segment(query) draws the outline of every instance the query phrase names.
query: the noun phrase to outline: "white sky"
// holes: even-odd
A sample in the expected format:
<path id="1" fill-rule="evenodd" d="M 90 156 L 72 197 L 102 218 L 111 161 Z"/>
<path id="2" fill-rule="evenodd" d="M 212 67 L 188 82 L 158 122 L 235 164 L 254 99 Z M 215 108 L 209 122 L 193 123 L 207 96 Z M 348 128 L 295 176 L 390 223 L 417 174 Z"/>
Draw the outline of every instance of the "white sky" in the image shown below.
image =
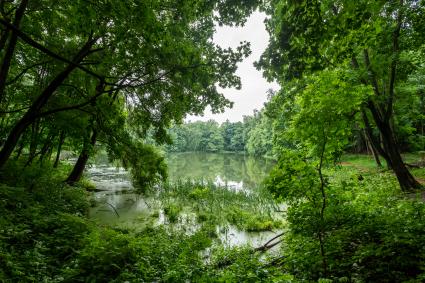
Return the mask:
<path id="1" fill-rule="evenodd" d="M 267 99 L 267 90 L 271 88 L 275 90 L 279 88 L 277 83 L 268 83 L 262 76 L 261 71 L 257 71 L 253 65 L 254 62 L 258 60 L 268 44 L 269 37 L 264 24 L 265 14 L 258 12 L 254 12 L 249 18 L 243 27 L 231 27 L 225 26 L 221 27 L 217 27 L 217 31 L 214 37 L 214 42 L 224 48 L 230 47 L 235 48 L 240 45 L 240 41 L 247 41 L 251 43 L 251 55 L 242 62 L 238 64 L 238 69 L 236 73 L 241 79 L 242 85 L 241 90 L 231 89 L 222 89 L 222 93 L 230 100 L 234 102 L 233 109 L 226 109 L 225 113 L 217 114 L 213 114 L 207 109 L 203 116 L 188 116 L 185 121 L 195 121 L 200 120 L 205 121 L 213 119 L 221 123 L 228 119 L 230 122 L 242 121 L 244 115 L 252 115 L 254 109 L 261 109 L 264 103 Z"/>

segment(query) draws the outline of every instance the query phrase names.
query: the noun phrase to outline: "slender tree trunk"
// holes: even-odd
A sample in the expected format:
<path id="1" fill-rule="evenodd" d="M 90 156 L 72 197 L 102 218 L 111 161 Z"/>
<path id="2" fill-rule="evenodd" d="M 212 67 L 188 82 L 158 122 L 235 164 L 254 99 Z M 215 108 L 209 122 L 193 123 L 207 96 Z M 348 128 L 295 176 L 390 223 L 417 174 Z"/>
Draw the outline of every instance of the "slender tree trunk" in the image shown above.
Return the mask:
<path id="1" fill-rule="evenodd" d="M 61 131 L 59 137 L 57 152 L 55 160 L 53 167 L 53 168 L 57 168 L 59 164 L 60 157 L 61 151 L 62 146 L 65 140 L 65 135 L 64 131 Z"/>
<path id="2" fill-rule="evenodd" d="M 1 32 L 0 45 L 0 53 L 3 50 L 6 43 L 7 39 L 9 35 L 9 32 L 7 28 Z"/>
<path id="3" fill-rule="evenodd" d="M 25 145 L 25 143 L 21 141 L 20 146 L 18 148 L 15 159 L 18 160 L 21 155 L 22 152 Z"/>
<path id="4" fill-rule="evenodd" d="M 93 148 L 96 143 L 97 137 L 97 130 L 93 127 L 92 135 L 91 136 L 89 145 L 85 145 L 76 162 L 74 166 L 72 171 L 66 180 L 66 181 L 69 185 L 73 185 L 80 180 L 84 171 L 86 165 L 89 158 L 90 149 Z"/>
<path id="5" fill-rule="evenodd" d="M 381 145 L 381 143 L 380 139 L 376 138 L 374 135 L 373 130 L 371 126 L 365 110 L 363 108 L 362 111 L 362 116 L 365 127 L 365 131 L 368 138 L 372 145 L 376 150 L 386 161 L 388 166 L 390 167 L 391 165 L 391 161 L 387 153 L 386 153 Z"/>
<path id="6" fill-rule="evenodd" d="M 91 46 L 96 42 L 91 38 L 80 50 L 76 56 L 74 57 L 72 61 L 75 64 L 70 64 L 66 66 L 64 70 L 57 75 L 40 95 L 33 103 L 29 109 L 19 121 L 15 125 L 10 132 L 2 149 L 0 152 L 0 169 L 4 166 L 16 146 L 19 139 L 25 130 L 37 117 L 37 115 L 43 106 L 45 106 L 50 98 L 57 89 L 65 80 L 69 75 L 76 67 L 75 63 L 76 65 L 87 55 L 90 50 Z"/>
<path id="7" fill-rule="evenodd" d="M 41 149 L 39 154 L 40 154 L 39 160 L 40 164 L 43 164 L 43 161 L 45 157 L 49 155 L 49 152 L 51 152 L 51 148 L 53 143 L 53 141 L 55 137 L 54 135 L 49 135 L 46 139 L 42 148 Z"/>
<path id="8" fill-rule="evenodd" d="M 4 90 L 6 85 L 6 81 L 15 50 L 17 42 L 18 36 L 16 32 L 12 30 L 12 32 L 3 60 L 0 70 L 0 103 L 3 99 L 4 95 Z M 29 0 L 22 0 L 16 12 L 15 17 L 13 24 L 14 26 L 19 28 L 19 26 L 23 16 Z"/>
<path id="9" fill-rule="evenodd" d="M 38 139 L 39 135 L 38 130 L 39 132 L 39 119 L 38 119 L 33 123 L 32 124 L 31 130 L 30 145 L 29 150 L 29 154 L 27 162 L 25 166 L 27 166 L 31 164 L 36 155 L 37 148 L 38 144 Z"/>
<path id="10" fill-rule="evenodd" d="M 370 149 L 372 155 L 378 167 L 382 167 L 382 164 L 379 157 L 379 154 L 373 143 L 367 133 L 365 129 L 364 131 L 364 135 L 367 148 Z"/>

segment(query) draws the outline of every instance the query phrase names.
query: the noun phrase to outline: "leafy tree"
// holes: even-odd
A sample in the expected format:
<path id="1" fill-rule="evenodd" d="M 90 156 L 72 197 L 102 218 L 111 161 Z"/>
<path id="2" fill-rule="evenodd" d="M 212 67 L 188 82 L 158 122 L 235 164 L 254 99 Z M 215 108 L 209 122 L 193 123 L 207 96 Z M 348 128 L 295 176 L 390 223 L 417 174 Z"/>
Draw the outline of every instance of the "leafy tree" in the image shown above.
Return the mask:
<path id="1" fill-rule="evenodd" d="M 1 1 L 0 38 L 1 55 L 0 86 L 1 111 L 3 116 L 1 133 L 4 141 L 0 154 L 0 168 L 5 164 L 17 146 L 21 149 L 26 147 L 28 139 L 34 141 L 30 151 L 34 153 L 39 143 L 44 156 L 53 149 L 56 140 L 58 149 L 66 141 L 74 145 L 73 149 L 79 149 L 81 158 L 69 179 L 71 183 L 79 178 L 92 149 L 99 138 L 103 140 L 102 144 L 113 143 L 125 144 L 138 138 L 145 138 L 151 128 L 158 143 L 167 141 L 166 128 L 174 121 L 179 123 L 187 113 L 198 114 L 209 104 L 214 111 L 221 111 L 231 103 L 217 90 L 216 85 L 221 87 L 240 86 L 240 79 L 234 75 L 236 63 L 249 53 L 248 44 L 243 44 L 235 50 L 219 48 L 210 40 L 214 32 L 214 24 L 241 24 L 259 2 L 234 3 L 228 0 L 214 1 L 149 1 L 112 1 L 89 3 L 62 1 L 39 1 L 31 2 L 24 0 L 18 2 Z M 63 112 L 70 112 L 71 117 L 79 113 L 80 132 L 60 121 L 59 117 L 70 117 Z M 117 113 L 116 106 L 126 119 L 116 118 L 111 113 Z M 39 139 L 46 124 L 48 128 L 46 139 Z M 120 156 L 119 151 L 112 156 Z"/>
<path id="2" fill-rule="evenodd" d="M 268 48 L 262 56 L 257 66 L 264 69 L 264 73 L 268 79 L 276 79 L 281 83 L 329 68 L 350 68 L 357 80 L 353 82 L 353 86 L 360 84 L 371 87 L 374 95 L 365 95 L 360 113 L 368 136 L 376 149 L 395 173 L 402 189 L 406 190 L 421 187 L 409 172 L 402 160 L 394 129 L 395 106 L 401 95 L 397 88 L 413 70 L 409 61 L 403 60 L 401 55 L 420 46 L 424 35 L 422 26 L 424 9 L 422 1 L 359 1 L 355 3 L 351 1 L 307 1 L 269 1 L 264 7 L 270 18 L 267 22 L 267 28 L 271 36 Z M 378 130 L 380 136 L 375 135 L 374 128 Z"/>

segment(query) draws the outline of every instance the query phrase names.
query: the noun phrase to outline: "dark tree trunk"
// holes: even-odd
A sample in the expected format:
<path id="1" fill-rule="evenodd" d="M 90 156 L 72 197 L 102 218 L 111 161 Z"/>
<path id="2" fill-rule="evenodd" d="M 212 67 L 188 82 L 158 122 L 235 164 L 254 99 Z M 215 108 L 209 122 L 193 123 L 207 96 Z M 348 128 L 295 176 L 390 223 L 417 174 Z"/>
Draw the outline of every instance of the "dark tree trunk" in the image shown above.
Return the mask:
<path id="1" fill-rule="evenodd" d="M 375 137 L 371 126 L 365 110 L 363 108 L 362 113 L 362 118 L 365 125 L 365 132 L 371 144 L 382 157 L 386 160 L 387 164 L 387 166 L 391 167 L 391 161 L 387 153 L 386 153 L 381 145 L 381 143 L 380 139 Z"/>
<path id="2" fill-rule="evenodd" d="M 39 162 L 42 164 L 45 157 L 49 155 L 49 152 L 51 152 L 52 144 L 53 146 L 54 135 L 49 135 L 46 139 L 42 148 L 40 151 L 40 153 Z"/>
<path id="3" fill-rule="evenodd" d="M 12 31 L 6 51 L 3 60 L 2 65 L 0 69 L 0 103 L 4 96 L 4 90 L 6 85 L 6 81 L 14 53 L 16 47 L 18 36 L 16 32 Z M 19 28 L 19 26 L 23 16 L 29 0 L 22 0 L 16 12 L 13 24 L 14 26 Z"/>
<path id="4" fill-rule="evenodd" d="M 64 131 L 61 131 L 59 137 L 58 146 L 55 161 L 53 167 L 56 168 L 58 167 L 60 158 L 61 150 L 63 144 L 65 139 L 65 135 Z"/>
<path id="5" fill-rule="evenodd" d="M 408 191 L 412 189 L 417 189 L 422 188 L 420 184 L 413 176 L 409 171 L 403 161 L 396 142 L 393 132 L 389 123 L 384 123 L 379 124 L 378 126 L 382 135 L 382 141 L 384 149 L 388 155 L 391 163 L 391 167 L 395 174 L 399 182 L 400 186 L 403 191 Z"/>
<path id="6" fill-rule="evenodd" d="M 18 160 L 22 152 L 25 145 L 25 143 L 21 141 L 20 146 L 18 148 L 15 159 Z"/>
<path id="7" fill-rule="evenodd" d="M 93 130 L 90 140 L 90 143 L 87 145 L 85 145 L 82 151 L 79 156 L 77 161 L 74 166 L 72 171 L 66 180 L 66 181 L 69 185 L 73 185 L 80 180 L 84 171 L 86 165 L 89 158 L 90 149 L 92 149 L 96 143 L 97 137 L 97 131 L 94 127 Z"/>
<path id="8" fill-rule="evenodd" d="M 89 52 L 91 47 L 95 42 L 95 40 L 90 39 L 81 49 L 76 56 L 72 59 L 73 64 L 67 65 L 63 71 L 56 76 L 41 94 L 33 103 L 26 113 L 24 115 L 15 125 L 10 132 L 2 149 L 0 152 L 0 169 L 4 166 L 16 146 L 19 139 L 25 130 L 30 124 L 34 122 L 37 117 L 37 115 L 43 106 L 45 106 L 50 98 L 57 89 L 65 80 L 69 75 L 77 66 L 76 66 Z"/>
<path id="9" fill-rule="evenodd" d="M 403 161 L 396 142 L 394 134 L 388 119 L 382 119 L 380 113 L 372 102 L 370 102 L 369 105 L 372 115 L 381 135 L 382 148 L 375 140 L 374 144 L 378 151 L 381 155 L 386 161 L 388 166 L 395 174 L 399 182 L 400 186 L 403 191 L 408 191 L 412 189 L 417 189 L 422 188 L 420 184 L 411 174 L 407 168 Z"/>
<path id="10" fill-rule="evenodd" d="M 9 33 L 8 29 L 6 29 L 1 32 L 0 45 L 0 53 L 3 50 L 6 43 L 7 39 L 9 35 Z"/>
<path id="11" fill-rule="evenodd" d="M 403 191 L 408 191 L 412 189 L 422 188 L 420 184 L 410 173 L 403 161 L 396 142 L 394 136 L 389 120 L 382 120 L 382 119 L 373 103 L 368 104 L 375 122 L 380 132 L 382 147 L 380 144 L 379 140 L 373 136 L 373 133 L 365 111 L 362 111 L 362 115 L 366 132 L 372 143 L 379 153 L 386 161 L 388 166 L 394 172 Z"/>

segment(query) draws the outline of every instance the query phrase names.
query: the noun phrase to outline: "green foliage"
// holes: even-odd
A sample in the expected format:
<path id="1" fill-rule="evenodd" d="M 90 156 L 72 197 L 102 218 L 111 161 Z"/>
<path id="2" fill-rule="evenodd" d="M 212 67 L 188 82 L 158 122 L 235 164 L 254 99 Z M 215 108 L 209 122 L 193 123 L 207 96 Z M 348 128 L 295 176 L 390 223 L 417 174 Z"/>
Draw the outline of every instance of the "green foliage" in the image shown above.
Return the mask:
<path id="1" fill-rule="evenodd" d="M 141 143 L 136 143 L 122 149 L 124 150 L 122 158 L 125 167 L 130 167 L 130 172 L 134 181 L 133 183 L 140 189 L 145 190 L 153 185 L 163 181 L 167 178 L 167 167 L 164 158 L 154 146 L 148 145 Z"/>
<path id="2" fill-rule="evenodd" d="M 172 141 L 172 145 L 166 146 L 166 150 L 170 152 L 189 152 L 193 151 L 204 152 L 245 152 L 251 155 L 257 156 L 274 157 L 273 152 L 273 133 L 272 121 L 266 116 L 262 112 L 254 111 L 253 116 L 244 116 L 243 122 L 237 122 L 233 123 L 226 121 L 220 126 L 214 121 L 200 122 L 200 121 L 174 126 L 169 130 Z"/>
<path id="3" fill-rule="evenodd" d="M 63 187 L 57 183 L 51 182 L 45 186 L 32 189 L 27 189 L 2 185 L 0 192 L 0 209 L 2 216 L 0 234 L 0 279 L 8 281 L 37 281 L 48 280 L 52 274 L 56 274 L 66 260 L 73 256 L 77 250 L 83 246 L 82 240 L 88 232 L 89 223 L 80 216 L 86 214 L 88 207 L 86 196 L 81 189 Z"/>
<path id="4" fill-rule="evenodd" d="M 425 210 L 425 205 L 420 198 L 408 199 L 399 192 L 396 179 L 388 173 L 367 172 L 341 168 L 326 170 L 328 181 L 326 185 L 326 207 L 322 218 L 321 213 L 321 195 L 317 187 L 319 183 L 317 172 L 313 169 L 309 170 L 308 164 L 300 160 L 289 162 L 289 165 L 280 164 L 271 175 L 267 182 L 269 188 L 276 191 L 274 193 L 290 204 L 287 213 L 288 229 L 282 251 L 285 256 L 285 268 L 297 278 L 307 280 L 317 280 L 324 277 L 334 280 L 352 280 L 362 282 L 401 282 L 413 279 L 420 281 L 423 277 L 423 249 L 422 244 L 425 226 L 422 224 Z M 323 257 L 320 251 L 319 233 L 322 233 L 324 241 L 324 254 L 328 268 L 325 276 L 323 268 Z M 309 180 L 316 181 L 316 190 L 307 189 L 311 184 L 303 184 Z"/>
<path id="5" fill-rule="evenodd" d="M 293 201 L 295 202 L 306 197 L 311 197 L 317 194 L 318 180 L 318 175 L 314 166 L 301 154 L 294 151 L 286 151 L 280 158 L 275 168 L 271 171 L 270 175 L 265 181 L 265 186 L 273 195 L 277 199 L 285 201 Z"/>
<path id="6" fill-rule="evenodd" d="M 99 229 L 94 231 L 86 237 L 84 247 L 77 256 L 64 271 L 64 280 L 75 282 L 86 282 L 92 280 L 100 281 L 117 282 L 140 280 L 150 282 L 154 281 L 171 282 L 182 282 L 201 273 L 202 261 L 198 253 L 210 245 L 210 241 L 203 233 L 197 233 L 191 236 L 177 233 L 170 234 L 163 229 L 149 229 L 137 234 L 109 229 Z"/>
<path id="7" fill-rule="evenodd" d="M 284 283 L 297 282 L 292 275 L 284 273 L 279 267 L 269 266 L 265 266 L 259 254 L 252 253 L 252 250 L 245 248 L 237 248 L 233 249 L 215 249 L 213 252 L 213 256 L 209 264 L 203 274 L 194 281 L 199 282 L 280 282 Z"/>
<path id="8" fill-rule="evenodd" d="M 231 207 L 226 208 L 224 213 L 226 219 L 230 224 L 234 225 L 241 230 L 250 232 L 271 231 L 277 229 L 282 228 L 282 222 L 274 219 L 270 215 L 264 214 L 252 213 L 234 206 L 229 206 Z"/>
<path id="9" fill-rule="evenodd" d="M 207 249 L 212 247 L 212 239 L 217 237 L 216 226 L 221 220 L 217 218 L 210 218 L 199 230 L 189 234 L 184 230 L 170 229 L 165 225 L 154 228 L 150 226 L 141 230 L 120 229 L 97 225 L 84 217 L 88 207 L 87 196 L 85 190 L 64 185 L 61 181 L 63 176 L 53 179 L 48 183 L 37 182 L 44 179 L 43 174 L 51 176 L 48 171 L 37 171 L 38 167 L 28 167 L 19 174 L 35 177 L 34 171 L 40 173 L 35 180 L 25 177 L 21 183 L 22 188 L 0 185 L 0 212 L 3 216 L 0 220 L 0 280 L 7 282 L 23 281 L 50 282 L 86 282 L 90 281 L 103 282 L 143 281 L 180 282 L 190 281 L 197 282 L 224 282 L 239 280 L 250 282 L 264 281 L 293 282 L 292 277 L 271 266 L 264 269 L 262 259 L 250 249 L 223 249 L 216 246 L 211 249 L 211 255 L 205 258 Z M 181 210 L 180 204 L 191 203 L 200 207 L 199 212 L 214 214 L 214 208 L 223 207 L 222 200 L 234 206 L 227 213 L 238 211 L 238 220 L 245 217 L 247 221 L 255 220 L 255 230 L 269 229 L 272 224 L 268 223 L 258 204 L 262 204 L 264 211 L 270 201 L 249 194 L 232 192 L 227 189 L 211 185 L 187 183 L 152 192 L 159 198 L 166 199 L 165 193 L 175 200 L 169 200 L 164 212 L 170 220 Z M 4 170 L 12 174 L 14 168 L 12 164 Z"/>
<path id="10" fill-rule="evenodd" d="M 182 210 L 182 207 L 173 203 L 171 203 L 162 208 L 164 209 L 164 213 L 168 218 L 171 223 L 173 223 L 177 222 L 178 218 L 179 215 Z"/>

